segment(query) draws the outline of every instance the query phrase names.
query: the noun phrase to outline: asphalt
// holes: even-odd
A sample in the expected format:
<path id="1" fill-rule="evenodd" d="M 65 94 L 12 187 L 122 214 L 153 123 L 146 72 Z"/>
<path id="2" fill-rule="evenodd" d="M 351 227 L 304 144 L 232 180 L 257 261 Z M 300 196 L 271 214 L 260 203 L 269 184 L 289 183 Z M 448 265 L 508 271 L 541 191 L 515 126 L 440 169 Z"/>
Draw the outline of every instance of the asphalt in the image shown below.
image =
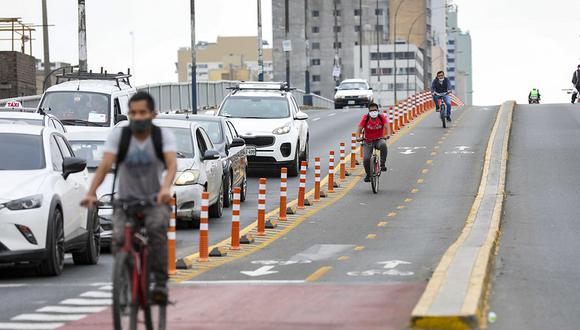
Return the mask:
<path id="1" fill-rule="evenodd" d="M 489 326 L 490 329 L 578 329 L 580 322 L 578 307 L 580 303 L 580 248 L 578 215 L 580 211 L 580 177 L 577 172 L 580 161 L 580 110 L 576 105 L 550 105 L 516 106 L 510 142 L 510 154 L 507 179 L 507 194 L 502 222 L 502 233 L 488 308 L 497 315 L 497 321 Z"/>

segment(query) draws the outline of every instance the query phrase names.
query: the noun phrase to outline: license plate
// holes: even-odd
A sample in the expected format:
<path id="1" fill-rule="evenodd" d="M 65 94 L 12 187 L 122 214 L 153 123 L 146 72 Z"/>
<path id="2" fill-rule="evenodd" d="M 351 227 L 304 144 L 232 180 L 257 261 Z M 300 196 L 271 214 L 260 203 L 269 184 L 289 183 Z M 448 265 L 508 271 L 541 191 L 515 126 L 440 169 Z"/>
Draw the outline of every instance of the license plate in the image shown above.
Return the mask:
<path id="1" fill-rule="evenodd" d="M 353 100 L 351 100 L 349 101 L 348 102 L 349 105 L 354 105 L 355 103 L 355 101 Z"/>
<path id="2" fill-rule="evenodd" d="M 246 155 L 249 156 L 255 156 L 256 154 L 256 147 L 254 146 L 246 146 Z"/>

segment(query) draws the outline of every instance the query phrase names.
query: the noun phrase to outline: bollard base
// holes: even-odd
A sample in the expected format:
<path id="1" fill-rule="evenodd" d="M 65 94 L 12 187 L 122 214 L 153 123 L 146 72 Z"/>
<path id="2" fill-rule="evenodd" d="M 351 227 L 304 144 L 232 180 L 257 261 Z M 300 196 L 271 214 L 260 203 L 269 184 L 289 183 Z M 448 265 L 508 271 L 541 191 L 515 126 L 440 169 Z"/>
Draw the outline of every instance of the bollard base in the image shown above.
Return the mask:
<path id="1" fill-rule="evenodd" d="M 356 159 L 356 163 L 355 161 L 356 165 L 360 165 L 361 164 L 358 159 L 357 161 Z"/>
<path id="2" fill-rule="evenodd" d="M 340 184 L 338 182 L 334 182 L 333 185 L 334 188 L 340 188 Z"/>
<path id="3" fill-rule="evenodd" d="M 278 223 L 278 220 L 274 220 L 268 219 L 270 220 L 266 220 L 265 224 L 265 228 L 269 229 L 273 229 L 277 227 Z"/>
<path id="4" fill-rule="evenodd" d="M 288 206 L 286 212 L 288 214 L 293 215 L 297 213 L 297 206 L 295 205 L 291 205 L 293 206 Z"/>
<path id="5" fill-rule="evenodd" d="M 349 171 L 347 171 L 349 170 L 345 171 L 345 176 L 347 177 L 351 175 Z"/>
<path id="6" fill-rule="evenodd" d="M 325 190 L 321 190 L 320 192 L 320 196 L 321 198 L 325 198 L 329 196 L 328 195 L 326 191 Z"/>
<path id="7" fill-rule="evenodd" d="M 215 247 L 209 254 L 210 257 L 222 257 L 227 256 L 227 249 L 224 247 Z"/>
<path id="8" fill-rule="evenodd" d="M 255 240 L 254 236 L 250 234 L 245 234 L 247 235 L 243 235 L 240 239 L 240 244 L 251 244 L 255 242 Z"/>
<path id="9" fill-rule="evenodd" d="M 176 265 L 176 269 L 182 270 L 186 270 L 191 268 L 191 266 L 186 263 L 183 258 L 181 258 L 177 260 Z"/>
<path id="10" fill-rule="evenodd" d="M 311 199 L 306 198 L 304 201 L 304 205 L 307 206 L 312 206 L 313 204 L 314 203 L 309 200 Z"/>

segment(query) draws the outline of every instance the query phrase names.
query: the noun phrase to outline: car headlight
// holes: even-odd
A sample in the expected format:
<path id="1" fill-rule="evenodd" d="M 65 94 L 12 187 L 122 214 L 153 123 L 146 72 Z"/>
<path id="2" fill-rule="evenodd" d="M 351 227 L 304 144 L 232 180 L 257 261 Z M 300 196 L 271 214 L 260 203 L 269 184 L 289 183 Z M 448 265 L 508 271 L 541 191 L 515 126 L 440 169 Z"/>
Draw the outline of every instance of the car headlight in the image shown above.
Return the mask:
<path id="1" fill-rule="evenodd" d="M 343 95 L 335 95 L 335 99 L 342 99 L 346 97 Z"/>
<path id="2" fill-rule="evenodd" d="M 288 124 L 287 126 L 285 126 L 274 129 L 272 133 L 278 135 L 286 134 L 290 132 L 291 128 Z"/>
<path id="3" fill-rule="evenodd" d="M 35 195 L 11 201 L 5 203 L 0 205 L 0 209 L 4 207 L 10 210 L 24 210 L 33 209 L 41 207 L 42 203 L 43 195 Z"/>
<path id="4" fill-rule="evenodd" d="M 197 182 L 199 178 L 199 171 L 197 170 L 189 170 L 185 171 L 181 174 L 179 176 L 175 182 L 175 185 L 181 186 L 182 185 L 189 185 L 197 183 Z"/>

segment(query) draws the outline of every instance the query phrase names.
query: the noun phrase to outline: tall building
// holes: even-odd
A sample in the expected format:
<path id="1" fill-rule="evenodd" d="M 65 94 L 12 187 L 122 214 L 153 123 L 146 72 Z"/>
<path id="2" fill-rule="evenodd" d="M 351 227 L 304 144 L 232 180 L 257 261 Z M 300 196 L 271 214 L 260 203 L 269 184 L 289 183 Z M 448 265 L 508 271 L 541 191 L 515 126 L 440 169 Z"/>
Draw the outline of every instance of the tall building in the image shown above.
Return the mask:
<path id="1" fill-rule="evenodd" d="M 257 37 L 252 36 L 242 37 L 218 37 L 216 43 L 199 42 L 196 46 L 197 68 L 196 72 L 198 81 L 234 80 L 257 80 L 258 68 L 258 50 Z M 187 47 L 183 47 L 178 50 L 178 60 L 176 65 L 179 82 L 187 82 L 191 81 L 192 60 L 191 55 L 191 48 Z M 266 48 L 267 44 L 264 47 L 264 80 L 271 80 L 273 75 L 272 72 L 272 48 Z"/>
<path id="2" fill-rule="evenodd" d="M 361 68 L 363 64 L 360 59 L 361 46 L 368 45 L 385 44 L 388 39 L 388 0 L 307 0 L 308 8 L 305 8 L 305 1 L 288 1 L 289 8 L 287 16 L 285 8 L 285 0 L 272 0 L 274 81 L 286 81 L 286 54 L 288 59 L 291 85 L 301 89 L 305 89 L 305 73 L 308 64 L 311 80 L 311 92 L 329 98 L 333 98 L 335 85 L 342 80 L 350 78 L 358 78 L 355 73 L 355 67 Z M 283 40 L 291 40 L 291 51 L 285 54 L 283 46 Z M 306 53 L 306 36 L 308 37 L 310 53 L 308 59 Z M 354 54 L 357 50 L 359 54 L 359 60 L 355 61 Z M 288 33 L 286 29 L 286 23 L 285 16 L 288 17 Z"/>
<path id="3" fill-rule="evenodd" d="M 451 6 L 448 11 L 448 22 L 447 74 L 453 85 L 456 94 L 466 105 L 471 105 L 473 97 L 473 87 L 472 82 L 473 78 L 472 63 L 472 52 L 471 37 L 469 32 L 463 32 L 458 25 L 458 10 L 456 6 Z"/>
<path id="4" fill-rule="evenodd" d="M 431 36 L 432 43 L 431 52 L 432 57 L 431 62 L 431 70 L 433 77 L 436 72 L 443 70 L 445 72 L 447 65 L 447 0 L 431 0 L 431 27 L 432 31 Z"/>

